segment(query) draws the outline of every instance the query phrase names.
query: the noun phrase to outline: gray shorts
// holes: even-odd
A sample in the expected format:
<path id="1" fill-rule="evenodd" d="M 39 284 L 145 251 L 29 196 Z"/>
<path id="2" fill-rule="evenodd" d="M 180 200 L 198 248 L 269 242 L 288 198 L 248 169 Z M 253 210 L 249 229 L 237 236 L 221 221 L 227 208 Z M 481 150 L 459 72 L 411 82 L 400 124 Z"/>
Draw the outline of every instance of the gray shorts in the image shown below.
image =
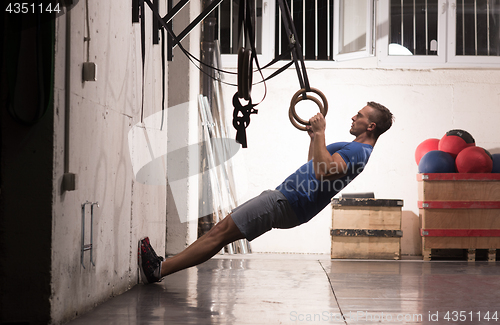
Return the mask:
<path id="1" fill-rule="evenodd" d="M 273 228 L 279 228 L 283 229 L 292 228 L 300 224 L 288 201 L 284 195 L 279 190 L 268 190 L 263 192 L 258 196 L 248 201 L 234 209 L 231 213 L 231 217 L 238 228 L 247 240 L 251 241 L 261 235 Z"/>

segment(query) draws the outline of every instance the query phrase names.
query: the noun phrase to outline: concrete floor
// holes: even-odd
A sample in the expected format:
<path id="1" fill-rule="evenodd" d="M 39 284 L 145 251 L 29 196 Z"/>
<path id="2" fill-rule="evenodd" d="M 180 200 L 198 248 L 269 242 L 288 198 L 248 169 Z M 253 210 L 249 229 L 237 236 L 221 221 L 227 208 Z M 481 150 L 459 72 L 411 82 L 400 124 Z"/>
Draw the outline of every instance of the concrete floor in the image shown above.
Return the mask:
<path id="1" fill-rule="evenodd" d="M 161 283 L 136 286 L 129 291 L 104 303 L 88 313 L 71 322 L 70 325 L 149 324 L 372 324 L 500 324 L 500 262 L 467 262 L 406 260 L 398 261 L 330 260 L 329 256 L 319 255 L 282 255 L 250 254 L 218 256 L 199 266 L 166 277 Z"/>

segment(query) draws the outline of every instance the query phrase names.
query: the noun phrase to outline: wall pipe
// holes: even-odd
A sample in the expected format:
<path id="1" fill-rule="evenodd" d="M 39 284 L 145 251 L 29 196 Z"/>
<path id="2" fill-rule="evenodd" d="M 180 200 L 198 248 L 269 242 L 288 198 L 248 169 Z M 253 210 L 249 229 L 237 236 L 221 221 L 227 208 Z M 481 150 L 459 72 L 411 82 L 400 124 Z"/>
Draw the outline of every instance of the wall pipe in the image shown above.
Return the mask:
<path id="1" fill-rule="evenodd" d="M 64 99 L 65 97 L 64 130 L 64 170 L 62 187 L 63 191 L 72 191 L 76 189 L 76 175 L 69 172 L 70 141 L 70 104 L 71 86 L 70 88 L 71 80 L 71 11 L 67 10 L 65 15 L 66 17 L 66 27 L 65 50 L 65 92 Z"/>

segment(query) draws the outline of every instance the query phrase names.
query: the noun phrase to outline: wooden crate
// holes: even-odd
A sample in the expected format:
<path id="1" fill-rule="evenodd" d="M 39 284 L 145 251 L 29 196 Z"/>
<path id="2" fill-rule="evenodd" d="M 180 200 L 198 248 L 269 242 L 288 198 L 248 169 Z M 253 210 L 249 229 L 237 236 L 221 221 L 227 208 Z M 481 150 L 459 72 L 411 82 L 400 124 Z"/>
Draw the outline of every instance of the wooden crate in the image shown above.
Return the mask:
<path id="1" fill-rule="evenodd" d="M 401 209 L 403 204 L 403 200 L 387 200 L 364 198 L 343 198 L 332 200 L 333 213 L 332 218 L 332 228 L 331 233 L 332 237 L 331 258 L 336 259 L 400 259 L 401 253 L 401 239 L 402 235 L 401 226 L 401 218 L 402 214 Z"/>
<path id="2" fill-rule="evenodd" d="M 490 261 L 495 261 L 495 250 L 500 248 L 500 174 L 468 174 L 454 173 L 452 174 L 417 174 L 418 185 L 419 213 L 421 222 L 422 252 L 424 260 L 430 260 L 432 256 L 432 249 L 468 249 L 468 261 L 475 261 L 475 249 L 489 249 Z"/>

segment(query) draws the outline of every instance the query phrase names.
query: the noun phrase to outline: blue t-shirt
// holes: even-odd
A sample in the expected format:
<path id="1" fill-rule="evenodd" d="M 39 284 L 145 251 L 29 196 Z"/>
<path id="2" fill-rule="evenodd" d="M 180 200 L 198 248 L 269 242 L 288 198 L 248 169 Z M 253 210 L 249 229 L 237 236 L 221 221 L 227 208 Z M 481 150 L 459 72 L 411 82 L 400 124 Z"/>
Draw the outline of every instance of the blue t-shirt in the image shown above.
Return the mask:
<path id="1" fill-rule="evenodd" d="M 339 142 L 331 144 L 326 147 L 330 154 L 339 153 L 346 163 L 346 175 L 338 179 L 320 181 L 316 179 L 312 159 L 292 174 L 280 185 L 276 189 L 283 193 L 301 223 L 306 223 L 330 203 L 331 199 L 354 179 L 358 174 L 362 172 L 366 164 L 373 149 L 371 145 L 354 142 Z M 330 172 L 337 172 L 331 167 Z"/>

